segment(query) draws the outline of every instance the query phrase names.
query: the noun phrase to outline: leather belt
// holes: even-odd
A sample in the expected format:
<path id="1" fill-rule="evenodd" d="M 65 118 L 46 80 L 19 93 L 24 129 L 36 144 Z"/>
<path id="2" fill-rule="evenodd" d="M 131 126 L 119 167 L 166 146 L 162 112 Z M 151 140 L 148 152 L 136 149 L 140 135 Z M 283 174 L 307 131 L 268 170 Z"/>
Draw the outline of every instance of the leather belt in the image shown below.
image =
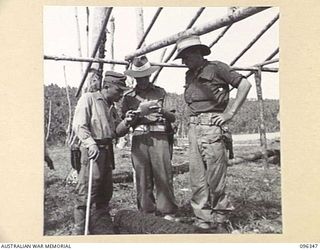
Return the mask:
<path id="1" fill-rule="evenodd" d="M 112 145 L 112 139 L 110 138 L 106 138 L 104 139 L 94 139 L 98 146 L 105 146 Z"/>
<path id="2" fill-rule="evenodd" d="M 190 116 L 189 122 L 192 124 L 210 125 L 214 125 L 212 121 L 215 116 L 222 113 L 216 112 L 209 112 L 207 113 L 200 113 L 199 115 L 195 116 Z"/>
<path id="3" fill-rule="evenodd" d="M 166 132 L 166 126 L 163 124 L 143 124 L 136 126 L 134 130 L 134 131 L 145 132 Z"/>

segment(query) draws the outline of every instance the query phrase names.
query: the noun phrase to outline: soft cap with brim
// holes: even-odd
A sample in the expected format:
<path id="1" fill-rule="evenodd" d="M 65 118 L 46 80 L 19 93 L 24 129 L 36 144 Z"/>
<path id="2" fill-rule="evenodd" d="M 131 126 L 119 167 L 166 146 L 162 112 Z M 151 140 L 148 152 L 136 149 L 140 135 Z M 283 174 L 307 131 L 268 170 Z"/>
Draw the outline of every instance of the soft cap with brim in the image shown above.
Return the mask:
<path id="1" fill-rule="evenodd" d="M 149 76 L 160 68 L 159 66 L 151 66 L 151 65 L 146 56 L 142 55 L 144 56 L 134 58 L 132 64 L 132 69 L 127 69 L 129 70 L 124 71 L 124 74 L 136 78 L 140 78 L 144 77 Z"/>
<path id="2" fill-rule="evenodd" d="M 201 43 L 199 36 L 198 36 L 192 35 L 194 36 L 190 36 L 181 38 L 176 42 L 177 46 L 177 54 L 175 58 L 173 59 L 175 60 L 179 58 L 182 58 L 183 53 L 187 50 L 185 49 L 194 48 L 198 48 L 202 54 L 204 56 L 209 55 L 211 52 L 209 47 Z"/>
<path id="3" fill-rule="evenodd" d="M 127 77 L 124 75 L 120 73 L 112 71 L 106 71 L 105 73 L 105 77 L 103 83 L 103 87 L 107 86 L 114 85 L 118 87 L 123 90 L 127 90 L 130 88 L 126 86 L 125 81 Z"/>

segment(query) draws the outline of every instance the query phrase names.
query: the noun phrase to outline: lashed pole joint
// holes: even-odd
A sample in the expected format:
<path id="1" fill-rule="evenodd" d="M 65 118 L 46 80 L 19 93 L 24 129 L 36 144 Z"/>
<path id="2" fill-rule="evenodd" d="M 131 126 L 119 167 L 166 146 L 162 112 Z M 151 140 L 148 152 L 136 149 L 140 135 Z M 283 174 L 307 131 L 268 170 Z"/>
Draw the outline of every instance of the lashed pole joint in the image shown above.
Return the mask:
<path id="1" fill-rule="evenodd" d="M 143 55 L 155 50 L 168 46 L 175 43 L 179 38 L 192 35 L 202 35 L 220 28 L 226 26 L 244 19 L 248 17 L 258 13 L 269 8 L 270 7 L 252 7 L 236 11 L 232 16 L 226 16 L 222 18 L 214 20 L 203 25 L 199 25 L 184 31 L 182 31 L 159 41 L 151 44 L 145 47 L 139 49 L 132 53 L 127 55 L 124 59 L 128 61 L 137 56 Z"/>

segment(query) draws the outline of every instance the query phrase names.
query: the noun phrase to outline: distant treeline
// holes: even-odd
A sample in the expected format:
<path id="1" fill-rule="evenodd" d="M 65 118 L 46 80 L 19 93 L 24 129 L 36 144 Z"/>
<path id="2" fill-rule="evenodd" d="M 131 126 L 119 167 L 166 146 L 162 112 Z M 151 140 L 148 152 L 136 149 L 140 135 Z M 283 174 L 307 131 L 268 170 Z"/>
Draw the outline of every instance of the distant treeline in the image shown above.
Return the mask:
<path id="1" fill-rule="evenodd" d="M 66 132 L 68 125 L 69 116 L 67 95 L 66 92 L 66 88 L 62 88 L 55 84 L 52 84 L 48 86 L 44 86 L 44 91 L 45 103 L 44 110 L 45 116 L 44 123 L 45 135 L 47 134 L 47 130 L 49 118 L 49 112 L 50 100 L 51 102 L 51 118 L 48 142 L 49 144 L 64 143 L 66 136 Z M 257 100 L 247 100 L 234 118 L 228 125 L 230 131 L 235 134 L 248 133 L 259 133 L 259 106 Z M 182 137 L 186 136 L 187 132 L 187 128 L 186 105 L 184 101 L 183 94 L 168 93 L 167 101 L 170 107 L 176 110 L 177 122 L 178 129 L 177 136 Z M 264 102 L 265 114 L 264 112 L 266 131 L 271 132 L 279 131 L 279 123 L 277 120 L 277 116 L 279 109 L 279 100 L 269 100 L 267 98 Z M 68 87 L 72 109 L 72 113 L 73 115 L 77 100 L 75 94 L 77 89 L 74 87 L 72 88 Z M 230 104 L 234 101 L 232 98 Z"/>

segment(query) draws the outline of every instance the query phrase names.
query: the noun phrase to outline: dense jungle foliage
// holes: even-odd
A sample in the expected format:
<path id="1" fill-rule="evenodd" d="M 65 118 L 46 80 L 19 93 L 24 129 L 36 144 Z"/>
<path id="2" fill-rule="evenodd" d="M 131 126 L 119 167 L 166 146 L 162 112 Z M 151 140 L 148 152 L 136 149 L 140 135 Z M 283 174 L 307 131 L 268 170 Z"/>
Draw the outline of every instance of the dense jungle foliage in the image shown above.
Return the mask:
<path id="1" fill-rule="evenodd" d="M 62 88 L 55 84 L 44 86 L 44 116 L 45 114 L 44 125 L 45 135 L 49 135 L 47 140 L 49 144 L 64 143 L 66 136 L 66 131 L 68 126 L 69 116 L 69 112 L 66 88 L 62 87 Z M 257 100 L 247 100 L 234 118 L 228 125 L 230 131 L 235 134 L 252 133 L 259 133 L 259 104 Z M 178 129 L 177 135 L 180 137 L 186 136 L 187 128 L 186 105 L 183 98 L 183 94 L 168 93 L 167 105 L 176 110 Z M 264 112 L 266 131 L 271 132 L 280 131 L 279 124 L 277 120 L 277 116 L 279 109 L 279 100 L 270 100 L 266 99 L 264 102 Z M 75 94 L 77 89 L 74 87 L 69 89 L 70 100 L 73 114 L 77 101 Z M 51 103 L 51 120 L 49 134 L 47 130 L 49 121 L 49 113 L 50 101 Z M 234 101 L 231 98 L 229 105 Z"/>

